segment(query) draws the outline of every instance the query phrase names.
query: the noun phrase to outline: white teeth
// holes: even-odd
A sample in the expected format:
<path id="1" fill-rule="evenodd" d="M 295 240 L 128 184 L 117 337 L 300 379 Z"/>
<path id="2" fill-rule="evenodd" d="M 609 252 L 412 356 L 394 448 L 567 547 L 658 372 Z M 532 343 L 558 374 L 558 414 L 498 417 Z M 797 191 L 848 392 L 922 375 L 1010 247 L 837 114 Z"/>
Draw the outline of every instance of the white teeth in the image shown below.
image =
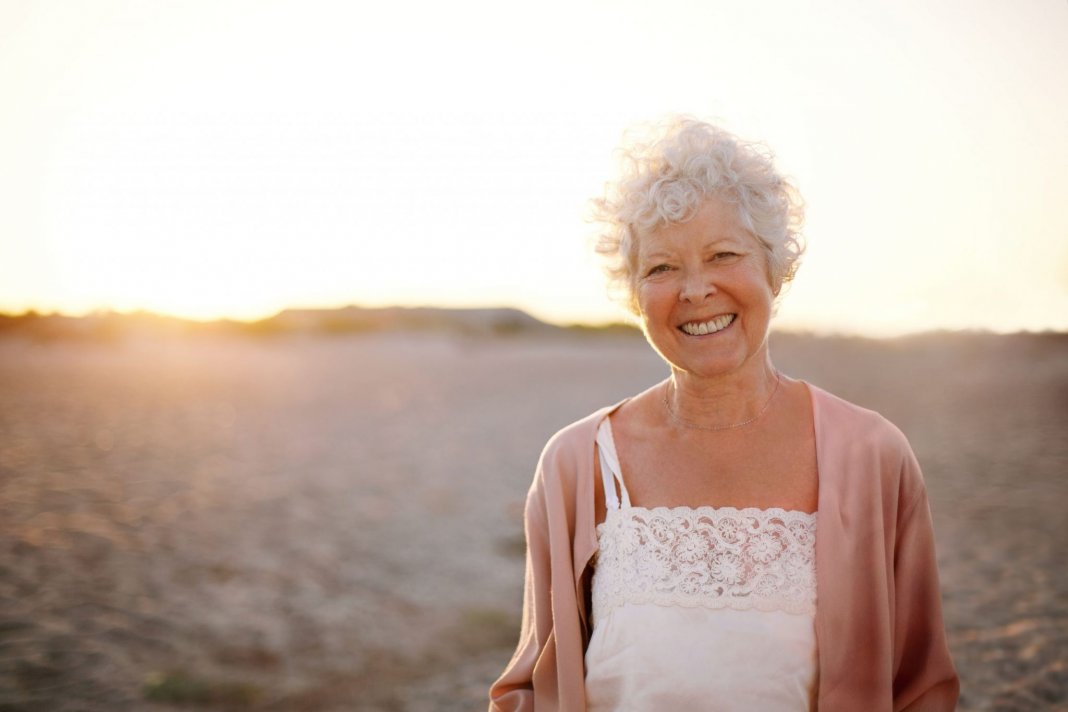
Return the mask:
<path id="1" fill-rule="evenodd" d="M 735 318 L 735 314 L 724 314 L 706 322 L 695 323 L 693 322 L 682 325 L 681 329 L 686 333 L 690 335 L 703 335 L 716 332 L 728 326 Z"/>

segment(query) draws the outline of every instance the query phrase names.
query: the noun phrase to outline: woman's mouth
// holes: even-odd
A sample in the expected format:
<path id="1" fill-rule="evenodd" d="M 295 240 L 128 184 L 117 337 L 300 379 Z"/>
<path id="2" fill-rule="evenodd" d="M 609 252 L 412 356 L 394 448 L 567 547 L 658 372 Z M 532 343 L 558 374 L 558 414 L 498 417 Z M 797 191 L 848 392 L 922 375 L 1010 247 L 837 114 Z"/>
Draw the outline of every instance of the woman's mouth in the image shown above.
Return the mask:
<path id="1" fill-rule="evenodd" d="M 724 314 L 705 321 L 698 321 L 688 322 L 678 327 L 682 331 L 687 334 L 693 336 L 705 335 L 717 332 L 728 327 L 736 319 L 736 314 Z"/>

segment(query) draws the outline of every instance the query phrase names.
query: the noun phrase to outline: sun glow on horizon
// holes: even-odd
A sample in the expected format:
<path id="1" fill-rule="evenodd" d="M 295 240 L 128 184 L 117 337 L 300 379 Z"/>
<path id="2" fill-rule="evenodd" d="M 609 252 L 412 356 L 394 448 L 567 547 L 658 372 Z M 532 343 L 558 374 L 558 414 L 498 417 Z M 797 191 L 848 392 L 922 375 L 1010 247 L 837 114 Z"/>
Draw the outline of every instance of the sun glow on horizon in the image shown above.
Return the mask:
<path id="1" fill-rule="evenodd" d="M 800 8 L 788 3 L 682 5 L 549 5 L 534 15 L 488 3 L 363 8 L 344 3 L 196 2 L 162 6 L 103 0 L 89 5 L 8 4 L 0 8 L 0 87 L 10 108 L 0 115 L 0 191 L 8 203 L 0 214 L 0 310 L 144 310 L 195 319 L 259 319 L 289 307 L 361 305 L 515 306 L 553 323 L 623 321 L 626 313 L 607 298 L 584 218 L 587 203 L 614 169 L 613 153 L 626 127 L 674 111 L 721 119 L 728 129 L 770 145 L 807 200 L 809 250 L 774 327 L 888 335 L 939 328 L 1005 331 L 1068 328 L 1068 215 L 1049 209 L 1068 188 L 1068 94 L 1061 80 L 1068 69 L 1068 4 L 983 4 L 961 8 L 885 2 L 845 10 L 827 0 Z"/>

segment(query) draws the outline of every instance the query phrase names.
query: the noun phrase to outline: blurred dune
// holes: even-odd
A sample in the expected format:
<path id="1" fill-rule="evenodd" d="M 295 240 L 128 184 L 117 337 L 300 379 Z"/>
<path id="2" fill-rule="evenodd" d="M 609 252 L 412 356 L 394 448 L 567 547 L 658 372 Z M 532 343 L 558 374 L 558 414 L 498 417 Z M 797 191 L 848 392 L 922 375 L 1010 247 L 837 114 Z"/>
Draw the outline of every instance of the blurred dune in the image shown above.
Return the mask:
<path id="1" fill-rule="evenodd" d="M 387 332 L 430 332 L 472 336 L 547 335 L 565 333 L 637 333 L 637 329 L 621 323 L 595 327 L 580 325 L 561 327 L 543 322 L 516 308 L 361 307 L 353 305 L 339 308 L 285 309 L 270 317 L 248 322 L 224 319 L 202 322 L 144 312 L 125 313 L 102 311 L 78 317 L 56 313 L 42 314 L 32 310 L 21 314 L 0 314 L 0 335 L 16 335 L 40 341 L 112 341 L 133 338 L 244 336 L 335 335 Z"/>
<path id="2" fill-rule="evenodd" d="M 516 639 L 523 573 L 522 503 L 540 448 L 555 429 L 665 377 L 666 369 L 641 339 L 620 328 L 590 339 L 534 321 L 520 312 L 488 310 L 478 315 L 351 311 L 329 317 L 314 310 L 279 314 L 269 339 L 248 338 L 244 327 L 195 326 L 141 314 L 95 326 L 3 321 L 0 347 L 0 709 L 14 711 L 218 709 L 291 710 L 483 710 L 486 688 L 508 659 Z M 773 355 L 781 369 L 886 415 L 907 433 L 924 468 L 934 513 L 949 637 L 963 681 L 962 710 L 1068 709 L 1068 577 L 1063 554 L 1068 531 L 1068 336 L 1060 334 L 942 334 L 888 340 L 773 334 Z"/>

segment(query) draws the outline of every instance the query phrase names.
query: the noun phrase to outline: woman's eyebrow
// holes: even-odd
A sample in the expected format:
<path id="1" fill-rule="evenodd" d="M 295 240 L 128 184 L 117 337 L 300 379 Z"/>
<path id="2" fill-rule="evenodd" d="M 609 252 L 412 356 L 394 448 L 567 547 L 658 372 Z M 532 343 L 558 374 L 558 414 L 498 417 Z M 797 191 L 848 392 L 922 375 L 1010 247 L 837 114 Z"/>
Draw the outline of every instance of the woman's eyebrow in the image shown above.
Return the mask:
<path id="1" fill-rule="evenodd" d="M 739 236 L 732 234 L 710 237 L 703 245 L 704 250 L 705 249 L 716 247 L 725 243 L 730 245 L 735 246 L 742 241 Z"/>
<path id="2" fill-rule="evenodd" d="M 702 252 L 726 245 L 736 247 L 741 241 L 736 236 L 730 235 L 725 236 L 715 237 L 704 242 L 701 247 Z M 657 248 L 649 252 L 639 252 L 639 261 L 651 261 L 674 257 L 674 254 L 672 251 L 661 248 Z"/>

